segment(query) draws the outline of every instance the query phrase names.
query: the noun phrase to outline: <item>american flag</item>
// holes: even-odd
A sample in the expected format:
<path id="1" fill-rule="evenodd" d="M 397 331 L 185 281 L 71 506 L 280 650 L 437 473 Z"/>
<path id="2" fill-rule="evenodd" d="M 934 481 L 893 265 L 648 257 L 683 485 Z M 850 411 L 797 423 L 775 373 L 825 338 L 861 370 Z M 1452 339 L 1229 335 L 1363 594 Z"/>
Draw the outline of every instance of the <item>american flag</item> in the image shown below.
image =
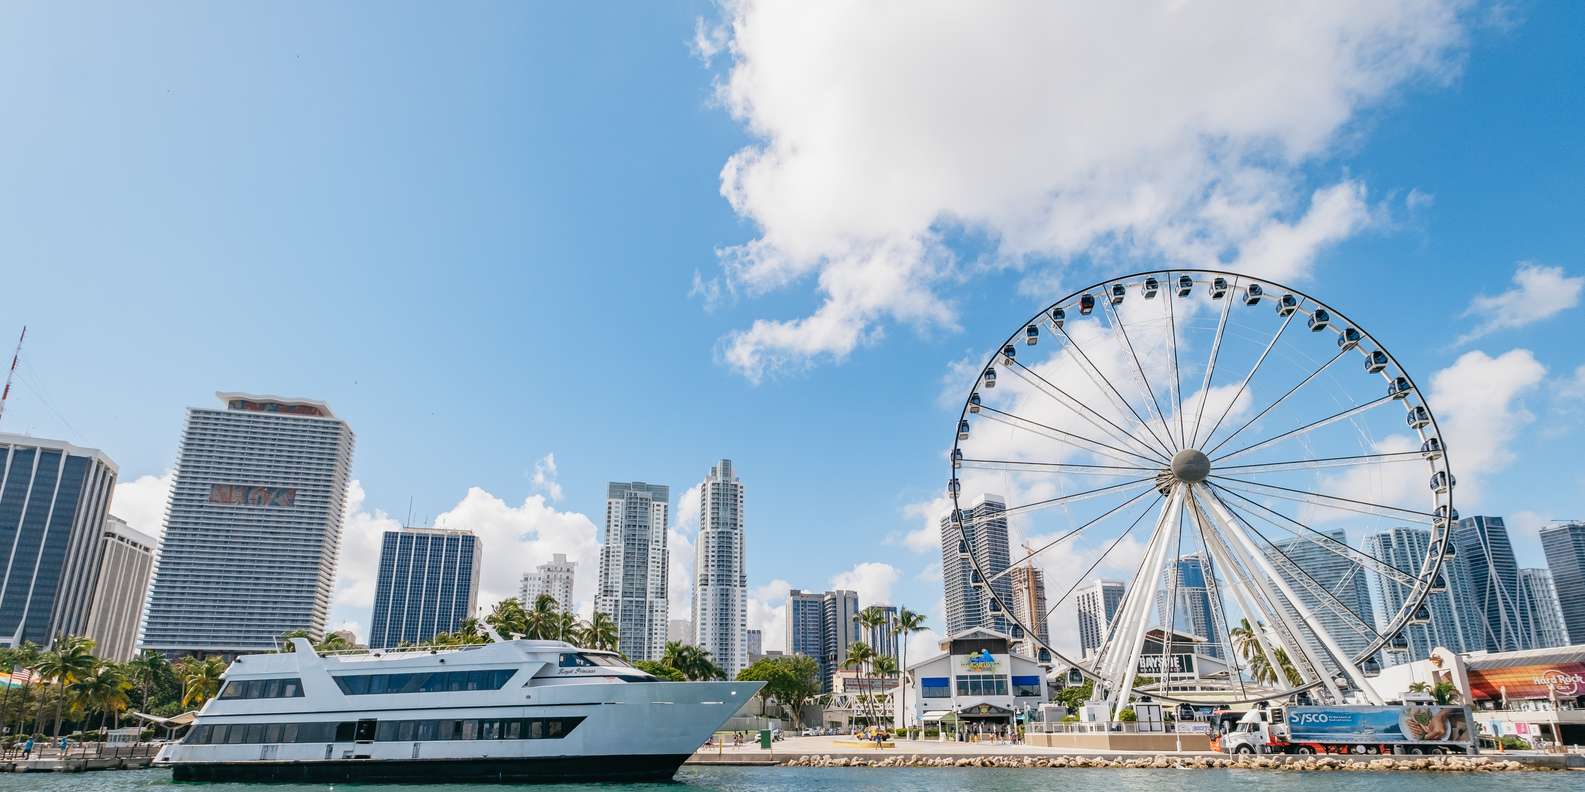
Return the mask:
<path id="1" fill-rule="evenodd" d="M 35 676 L 30 669 L 22 668 L 16 668 L 9 675 L 8 685 L 22 685 L 31 684 L 36 681 Z"/>

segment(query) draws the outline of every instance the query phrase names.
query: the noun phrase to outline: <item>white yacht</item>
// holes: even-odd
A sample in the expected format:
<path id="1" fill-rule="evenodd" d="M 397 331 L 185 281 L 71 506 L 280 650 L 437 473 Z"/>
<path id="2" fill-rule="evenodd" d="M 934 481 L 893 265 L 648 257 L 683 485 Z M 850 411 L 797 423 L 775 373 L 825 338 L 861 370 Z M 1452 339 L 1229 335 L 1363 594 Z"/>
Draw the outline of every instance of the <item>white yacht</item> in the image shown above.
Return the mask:
<path id="1" fill-rule="evenodd" d="M 172 766 L 175 780 L 233 780 L 423 782 L 543 782 L 609 780 L 665 780 L 759 689 L 760 682 L 661 682 L 613 653 L 581 649 L 560 641 L 513 640 L 470 646 L 317 655 L 306 640 L 297 638 L 292 652 L 241 656 L 227 669 L 221 691 L 201 709 L 187 737 L 162 749 L 155 763 Z"/>

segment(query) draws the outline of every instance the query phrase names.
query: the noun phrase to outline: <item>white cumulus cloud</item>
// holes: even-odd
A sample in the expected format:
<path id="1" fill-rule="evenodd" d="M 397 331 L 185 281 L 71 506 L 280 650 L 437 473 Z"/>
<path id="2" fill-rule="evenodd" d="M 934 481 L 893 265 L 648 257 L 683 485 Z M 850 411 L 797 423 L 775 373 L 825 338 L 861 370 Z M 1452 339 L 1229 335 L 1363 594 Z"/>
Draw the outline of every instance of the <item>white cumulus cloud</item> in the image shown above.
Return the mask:
<path id="1" fill-rule="evenodd" d="M 786 614 L 787 594 L 794 587 L 786 580 L 776 579 L 748 591 L 747 606 L 747 628 L 762 630 L 762 651 L 779 650 L 785 651 L 787 629 Z"/>
<path id="2" fill-rule="evenodd" d="M 1167 258 L 1186 265 L 1233 266 L 1278 279 L 1304 275 L 1318 250 L 1371 224 L 1365 184 L 1347 176 L 1315 188 L 1306 169 L 1327 157 L 1358 115 L 1410 80 L 1449 78 L 1463 46 L 1462 0 L 1359 0 L 1275 6 L 1265 2 L 990 3 L 967 9 L 952 2 L 774 2 L 726 0 L 719 25 L 702 25 L 695 47 L 704 61 L 724 57 L 718 100 L 756 140 L 725 162 L 721 193 L 758 231 L 757 238 L 721 251 L 723 285 L 696 291 L 758 295 L 812 281 L 823 302 L 805 317 L 760 319 L 723 339 L 722 358 L 750 380 L 824 360 L 841 360 L 897 322 L 925 330 L 953 329 L 958 319 L 946 289 L 980 267 L 1020 267 L 1080 257 Z M 985 239 L 993 248 L 987 261 L 964 265 L 950 247 L 959 237 Z"/>
<path id="3" fill-rule="evenodd" d="M 536 490 L 544 493 L 552 502 L 559 502 L 563 497 L 563 490 L 558 480 L 558 471 L 554 453 L 548 453 L 535 463 L 532 478 L 532 482 Z"/>
<path id="4" fill-rule="evenodd" d="M 1477 295 L 1463 314 L 1475 320 L 1474 327 L 1458 339 L 1458 344 L 1465 344 L 1501 330 L 1523 327 L 1552 317 L 1578 305 L 1585 286 L 1585 276 L 1567 276 L 1562 267 L 1547 267 L 1521 261 L 1513 275 L 1511 288 L 1496 295 Z"/>
<path id="5" fill-rule="evenodd" d="M 833 590 L 847 589 L 858 593 L 861 607 L 885 604 L 895 604 L 892 598 L 892 588 L 901 577 L 901 572 L 894 566 L 881 562 L 862 562 L 849 569 L 835 575 L 831 578 L 830 585 Z"/>
<path id="6" fill-rule="evenodd" d="M 163 534 L 165 512 L 175 472 L 169 469 L 157 476 L 146 474 L 129 481 L 118 481 L 115 487 L 110 508 L 111 513 L 127 522 L 132 528 L 157 538 Z"/>

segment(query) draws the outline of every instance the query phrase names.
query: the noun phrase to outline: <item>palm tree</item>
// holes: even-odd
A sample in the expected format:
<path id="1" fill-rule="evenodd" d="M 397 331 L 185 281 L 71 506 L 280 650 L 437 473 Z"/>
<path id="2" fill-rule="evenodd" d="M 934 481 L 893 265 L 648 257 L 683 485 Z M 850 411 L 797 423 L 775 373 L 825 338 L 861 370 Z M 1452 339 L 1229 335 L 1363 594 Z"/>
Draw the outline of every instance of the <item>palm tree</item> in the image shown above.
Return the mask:
<path id="1" fill-rule="evenodd" d="M 65 687 L 92 671 L 98 661 L 92 653 L 94 644 L 92 640 L 78 636 L 63 636 L 57 640 L 53 649 L 41 656 L 33 668 L 43 678 L 55 684 L 58 697 L 55 717 L 54 736 L 59 737 L 65 710 Z"/>
<path id="2" fill-rule="evenodd" d="M 890 679 L 901 681 L 898 675 L 899 667 L 897 658 L 889 655 L 877 655 L 871 662 L 872 669 L 878 680 L 883 681 Z M 876 715 L 878 720 L 880 712 L 877 708 Z M 890 695 L 889 691 L 886 695 Z"/>
<path id="3" fill-rule="evenodd" d="M 201 659 L 189 656 L 175 663 L 173 667 L 182 683 L 183 687 L 181 702 L 182 706 L 196 708 L 201 706 L 218 692 L 222 678 L 227 666 L 220 657 L 212 656 Z"/>
<path id="4" fill-rule="evenodd" d="M 885 610 L 877 606 L 869 606 L 853 616 L 853 620 L 868 634 L 874 635 L 876 630 L 886 625 L 888 621 L 888 615 Z M 879 653 L 872 650 L 872 659 Z"/>
<path id="5" fill-rule="evenodd" d="M 139 706 L 146 712 L 151 710 L 149 699 L 149 688 L 169 667 L 168 661 L 160 653 L 146 649 L 126 664 L 130 678 L 138 685 L 140 693 Z"/>
<path id="6" fill-rule="evenodd" d="M 538 638 L 534 630 L 534 626 L 524 609 L 522 602 L 515 598 L 508 598 L 497 603 L 490 614 L 483 619 L 507 640 L 517 637 Z"/>
<path id="7" fill-rule="evenodd" d="M 74 714 L 85 715 L 89 712 L 98 712 L 101 717 L 100 726 L 104 726 L 106 720 L 113 717 L 119 726 L 119 714 L 127 709 L 130 703 L 127 693 L 131 689 L 131 684 L 120 669 L 111 663 L 100 662 L 92 671 L 74 681 L 69 688 L 72 698 L 72 709 Z"/>
<path id="8" fill-rule="evenodd" d="M 547 594 L 540 594 L 524 613 L 524 619 L 526 626 L 525 633 L 527 637 L 538 639 L 550 639 L 556 632 L 560 625 L 559 620 L 560 608 L 555 598 Z"/>
<path id="9" fill-rule="evenodd" d="M 724 678 L 725 672 L 713 663 L 709 652 L 700 647 L 673 641 L 666 643 L 661 660 L 662 664 L 676 669 L 691 681 L 718 679 Z"/>
<path id="10" fill-rule="evenodd" d="M 1438 705 L 1447 705 L 1457 702 L 1461 696 L 1456 686 L 1451 681 L 1443 680 L 1435 683 L 1419 682 L 1412 683 L 1408 687 L 1409 691 L 1430 695 Z"/>
<path id="11" fill-rule="evenodd" d="M 899 667 L 900 673 L 905 674 L 907 669 L 906 656 L 908 637 L 910 633 L 924 629 L 926 618 L 924 614 L 914 612 L 900 607 L 895 624 L 895 629 L 899 637 L 899 646 L 900 658 Z M 906 702 L 908 687 L 905 681 L 900 679 L 903 693 L 898 704 L 898 710 L 896 716 L 896 723 L 902 724 L 906 711 Z"/>
<path id="12" fill-rule="evenodd" d="M 581 643 L 587 648 L 606 651 L 619 651 L 619 635 L 617 626 L 608 613 L 596 611 L 585 628 Z"/>
<path id="13" fill-rule="evenodd" d="M 875 659 L 875 652 L 868 644 L 860 641 L 849 645 L 848 655 L 842 662 L 843 668 L 855 668 L 858 673 L 858 681 L 862 683 L 864 676 L 864 667 Z"/>

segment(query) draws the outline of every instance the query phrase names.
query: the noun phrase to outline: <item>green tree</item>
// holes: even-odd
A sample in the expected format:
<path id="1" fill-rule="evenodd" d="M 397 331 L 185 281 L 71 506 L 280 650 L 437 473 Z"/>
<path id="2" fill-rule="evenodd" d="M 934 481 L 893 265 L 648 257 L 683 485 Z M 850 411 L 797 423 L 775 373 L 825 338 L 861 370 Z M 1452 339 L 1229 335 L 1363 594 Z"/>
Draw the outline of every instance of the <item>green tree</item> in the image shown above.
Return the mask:
<path id="1" fill-rule="evenodd" d="M 686 681 L 687 677 L 677 669 L 658 661 L 641 660 L 633 662 L 633 667 L 650 674 L 662 681 Z"/>
<path id="2" fill-rule="evenodd" d="M 524 614 L 526 628 L 524 632 L 526 637 L 543 640 L 555 639 L 559 628 L 561 611 L 555 598 L 548 594 L 540 594 Z"/>
<path id="3" fill-rule="evenodd" d="M 165 657 L 156 651 L 146 649 L 126 664 L 126 668 L 129 680 L 135 684 L 139 691 L 139 707 L 146 713 L 151 712 L 150 691 L 163 674 L 169 672 L 169 664 Z"/>
<path id="4" fill-rule="evenodd" d="M 906 676 L 907 670 L 906 655 L 907 651 L 908 637 L 911 633 L 924 629 L 926 621 L 926 615 L 911 611 L 906 608 L 900 608 L 895 623 L 895 629 L 899 637 L 900 672 Z M 907 692 L 909 687 L 904 680 L 900 680 L 902 693 L 897 703 L 896 722 L 902 723 L 905 716 Z"/>
<path id="5" fill-rule="evenodd" d="M 1086 678 L 1082 685 L 1064 687 L 1056 695 L 1056 700 L 1064 706 L 1072 713 L 1077 713 L 1093 695 L 1093 682 Z"/>
<path id="6" fill-rule="evenodd" d="M 864 668 L 873 661 L 876 655 L 873 649 L 866 642 L 858 641 L 849 645 L 848 655 L 841 663 L 842 667 L 856 669 L 860 689 L 865 676 Z M 865 717 L 874 723 L 874 715 L 870 708 L 865 707 Z M 868 696 L 859 698 L 861 703 L 868 703 Z"/>
<path id="7" fill-rule="evenodd" d="M 801 726 L 801 709 L 804 704 L 820 694 L 821 687 L 817 666 L 813 659 L 799 654 L 771 657 L 762 657 L 739 673 L 737 679 L 743 681 L 760 681 L 766 683 L 757 694 L 763 701 L 774 700 L 791 711 L 795 726 Z"/>
<path id="8" fill-rule="evenodd" d="M 72 682 L 68 688 L 73 713 L 81 717 L 91 713 L 99 713 L 101 728 L 107 720 L 113 719 L 118 727 L 120 714 L 128 708 L 130 701 L 127 694 L 132 686 L 121 668 L 111 663 L 99 662 L 93 670 Z"/>
<path id="9" fill-rule="evenodd" d="M 504 638 L 508 640 L 521 637 L 534 638 L 541 637 L 535 633 L 535 626 L 518 598 L 508 598 L 498 602 L 484 621 L 492 627 Z"/>
<path id="10" fill-rule="evenodd" d="M 54 728 L 54 736 L 60 736 L 66 701 L 65 690 L 67 686 L 92 671 L 98 661 L 92 653 L 94 644 L 92 640 L 78 636 L 64 636 L 56 640 L 54 647 L 39 658 L 32 668 L 46 681 L 54 684 L 57 697 Z"/>
<path id="11" fill-rule="evenodd" d="M 173 664 L 173 668 L 182 685 L 181 705 L 185 708 L 198 708 L 218 693 L 222 678 L 227 666 L 220 657 L 213 656 L 202 658 L 187 656 Z"/>
<path id="12" fill-rule="evenodd" d="M 665 645 L 661 662 L 682 672 L 689 681 L 724 679 L 726 673 L 714 664 L 708 651 L 700 647 L 669 640 Z"/>
<path id="13" fill-rule="evenodd" d="M 1419 682 L 1413 683 L 1408 686 L 1408 691 L 1430 695 L 1438 705 L 1448 705 L 1458 703 L 1461 698 L 1459 690 L 1451 681 L 1443 680 L 1435 683 Z"/>
<path id="14" fill-rule="evenodd" d="M 596 611 L 583 631 L 580 643 L 586 648 L 604 651 L 619 651 L 619 635 L 617 625 L 609 614 Z"/>

